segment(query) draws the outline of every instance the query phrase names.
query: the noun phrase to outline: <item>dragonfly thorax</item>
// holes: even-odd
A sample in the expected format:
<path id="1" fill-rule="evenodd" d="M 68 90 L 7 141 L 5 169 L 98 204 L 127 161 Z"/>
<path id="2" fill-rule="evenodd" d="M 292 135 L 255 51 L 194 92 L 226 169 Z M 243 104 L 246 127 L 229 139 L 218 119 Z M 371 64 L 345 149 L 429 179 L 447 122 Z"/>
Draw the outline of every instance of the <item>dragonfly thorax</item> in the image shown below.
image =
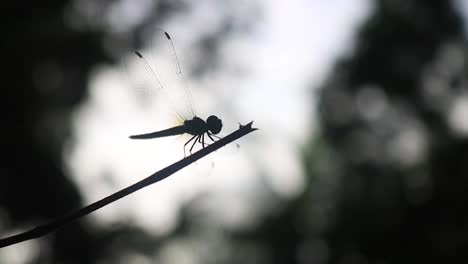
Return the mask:
<path id="1" fill-rule="evenodd" d="M 184 121 L 184 126 L 186 130 L 186 133 L 193 135 L 201 135 L 207 132 L 208 130 L 207 125 L 205 121 L 198 117 L 194 117 L 193 119 Z"/>
<path id="2" fill-rule="evenodd" d="M 218 117 L 212 115 L 212 116 L 208 117 L 206 121 L 206 122 L 200 118 L 198 117 L 194 117 L 193 119 L 184 121 L 184 126 L 186 130 L 186 133 L 193 135 L 201 135 L 205 133 L 218 134 L 221 130 L 222 126 L 222 122 Z"/>

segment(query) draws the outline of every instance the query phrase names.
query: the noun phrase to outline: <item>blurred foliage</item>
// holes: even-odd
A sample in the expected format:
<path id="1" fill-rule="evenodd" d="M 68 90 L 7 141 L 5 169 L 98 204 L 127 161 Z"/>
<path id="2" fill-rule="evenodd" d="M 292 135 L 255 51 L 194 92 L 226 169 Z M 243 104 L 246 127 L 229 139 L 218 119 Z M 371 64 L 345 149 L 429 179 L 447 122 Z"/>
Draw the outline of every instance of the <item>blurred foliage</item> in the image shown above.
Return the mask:
<path id="1" fill-rule="evenodd" d="M 62 164 L 61 149 L 65 140 L 70 134 L 68 121 L 71 109 L 81 101 L 86 93 L 87 76 L 91 66 L 105 58 L 99 47 L 97 32 L 77 32 L 67 27 L 62 19 L 65 3 L 58 1 L 49 1 L 46 8 L 46 3 L 7 2 L 3 5 L 2 26 L 3 39 L 2 43 L 3 83 L 3 102 L 0 107 L 3 118 L 3 128 L 0 133 L 4 140 L 0 152 L 1 157 L 0 168 L 0 230 L 4 231 L 24 227 L 69 211 L 80 206 L 81 198 L 76 188 L 66 175 Z M 48 237 L 49 244 L 39 249 L 38 263 L 51 263 L 60 261 L 71 263 L 90 263 L 101 247 L 91 229 L 84 222 L 70 226 L 66 231 L 60 231 L 52 238 Z"/>
<path id="2" fill-rule="evenodd" d="M 375 0 L 375 11 L 358 32 L 352 53 L 338 61 L 319 91 L 320 132 L 304 149 L 304 163 L 307 175 L 307 186 L 304 193 L 295 200 L 277 207 L 276 213 L 269 216 L 256 229 L 234 236 L 234 244 L 247 245 L 253 241 L 262 248 L 263 262 L 245 262 L 255 263 L 462 263 L 467 261 L 468 214 L 465 208 L 468 203 L 468 169 L 466 162 L 468 155 L 467 108 L 462 108 L 467 98 L 467 46 L 460 16 L 451 1 L 405 1 Z"/>
<path id="3" fill-rule="evenodd" d="M 149 29 L 175 15 L 187 12 L 191 6 L 188 1 L 150 1 L 139 3 L 109 0 L 76 0 L 64 1 L 53 0 L 38 2 L 9 2 L 2 5 L 3 61 L 3 95 L 4 101 L 1 105 L 4 126 L 0 133 L 4 140 L 0 154 L 0 233 L 4 236 L 43 222 L 83 206 L 81 195 L 64 168 L 62 155 L 65 144 L 73 144 L 71 121 L 73 110 L 86 99 L 88 79 L 95 65 L 116 63 L 130 45 L 143 46 Z M 155 237 L 128 223 L 108 227 L 96 226 L 89 218 L 80 221 L 42 239 L 31 247 L 25 246 L 33 258 L 30 263 L 129 263 L 136 259 L 144 259 L 158 250 L 165 237 Z M 204 53 L 216 54 L 221 39 L 234 29 L 232 17 L 225 17 L 219 30 L 212 34 L 204 35 L 199 44 Z M 129 16 L 130 8 L 141 8 L 141 4 L 150 5 L 146 10 L 140 10 L 143 15 L 137 18 Z M 207 56 L 203 61 L 205 68 L 216 66 L 216 56 Z M 0 254 L 0 262 L 9 261 L 8 256 Z M 203 74 L 201 66 L 195 74 Z"/>
<path id="4" fill-rule="evenodd" d="M 234 247 L 261 248 L 254 253 L 263 257 L 246 258 L 243 263 L 421 263 L 429 262 L 446 263 L 462 263 L 467 261 L 468 214 L 465 208 L 468 201 L 468 177 L 466 161 L 468 157 L 467 107 L 463 108 L 467 98 L 467 46 L 460 16 L 450 1 L 409 1 L 379 0 L 374 2 L 375 11 L 358 32 L 352 53 L 338 61 L 319 91 L 320 132 L 304 149 L 304 162 L 307 178 L 305 192 L 295 200 L 281 203 L 275 200 L 277 210 L 264 219 L 255 229 L 234 234 L 231 238 Z"/>
<path id="5" fill-rule="evenodd" d="M 128 224 L 104 228 L 94 226 L 91 221 L 83 220 L 44 239 L 38 257 L 31 263 L 126 263 L 149 260 L 161 247 L 174 252 L 196 250 L 202 263 L 406 263 L 434 261 L 442 263 L 465 262 L 468 242 L 468 214 L 466 210 L 468 188 L 467 93 L 467 47 L 461 20 L 451 1 L 435 0 L 376 0 L 374 13 L 359 30 L 352 54 L 339 60 L 320 90 L 320 134 L 304 147 L 304 165 L 307 177 L 305 191 L 300 197 L 285 202 L 270 194 L 265 194 L 273 210 L 251 228 L 241 231 L 221 230 L 195 222 L 189 205 L 184 209 L 178 228 L 168 237 L 154 237 Z M 0 171 L 0 231 L 4 232 L 56 216 L 82 205 L 80 194 L 68 177 L 62 165 L 61 151 L 66 140 L 70 137 L 70 116 L 72 109 L 85 99 L 88 74 L 94 65 L 114 62 L 128 39 L 122 39 L 122 35 L 133 31 L 134 41 L 143 43 L 142 32 L 148 27 L 188 8 L 184 1 L 160 1 L 147 12 L 148 16 L 130 28 L 112 31 L 112 15 L 108 21 L 103 14 L 115 9 L 116 1 L 47 1 L 29 5 L 20 2 L 5 4 L 2 28 L 6 41 L 2 42 L 4 73 L 4 101 L 1 106 L 4 124 Z M 218 44 L 229 32 L 244 25 L 235 25 L 229 16 L 219 30 L 199 41 L 210 62 L 205 67 L 215 67 Z M 203 74 L 204 67 L 199 67 L 194 74 Z"/>
<path id="6" fill-rule="evenodd" d="M 454 109 L 460 103 L 459 99 L 467 96 L 467 47 L 461 20 L 451 1 L 399 1 L 381 0 L 376 2 L 375 12 L 363 26 L 358 34 L 353 53 L 338 62 L 320 92 L 320 111 L 322 136 L 336 157 L 329 166 L 337 167 L 324 173 L 335 180 L 336 196 L 328 227 L 323 237 L 328 248 L 328 263 L 421 263 L 431 261 L 447 263 L 457 263 L 466 257 L 468 230 L 468 215 L 465 207 L 468 201 L 468 184 L 466 161 L 468 157 L 467 139 L 468 133 L 456 128 L 466 126 L 467 118 L 453 121 Z M 317 169 L 309 168 L 309 175 L 316 178 Z M 309 155 L 307 162 L 315 159 Z"/>

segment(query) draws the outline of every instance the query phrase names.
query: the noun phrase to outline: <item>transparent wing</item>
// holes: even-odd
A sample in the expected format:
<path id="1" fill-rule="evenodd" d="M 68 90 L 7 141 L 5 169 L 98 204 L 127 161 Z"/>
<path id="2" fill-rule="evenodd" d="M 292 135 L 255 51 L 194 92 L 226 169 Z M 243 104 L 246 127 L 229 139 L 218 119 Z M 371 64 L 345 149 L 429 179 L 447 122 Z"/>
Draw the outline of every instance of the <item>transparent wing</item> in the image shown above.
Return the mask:
<path id="1" fill-rule="evenodd" d="M 181 100 L 183 100 L 184 110 L 190 112 L 191 118 L 195 117 L 196 115 L 194 104 L 194 101 L 192 95 L 191 90 L 183 74 L 173 41 L 169 34 L 160 28 L 158 31 L 162 31 L 166 37 L 167 41 L 165 41 L 166 51 L 170 53 L 172 60 L 173 69 L 176 73 L 176 78 L 175 85 L 178 86 L 177 90 L 181 92 L 180 96 L 182 96 Z M 169 47 L 166 46 L 169 45 Z"/>
<path id="2" fill-rule="evenodd" d="M 196 115 L 193 98 L 186 80 L 182 72 L 179 59 L 176 52 L 174 44 L 169 34 L 160 28 L 155 28 L 150 38 L 148 48 L 134 51 L 134 57 L 127 63 L 125 68 L 136 91 L 143 96 L 148 96 L 152 99 L 156 99 L 157 101 L 165 104 L 170 110 L 168 111 L 174 114 L 181 120 L 186 120 L 191 119 Z"/>

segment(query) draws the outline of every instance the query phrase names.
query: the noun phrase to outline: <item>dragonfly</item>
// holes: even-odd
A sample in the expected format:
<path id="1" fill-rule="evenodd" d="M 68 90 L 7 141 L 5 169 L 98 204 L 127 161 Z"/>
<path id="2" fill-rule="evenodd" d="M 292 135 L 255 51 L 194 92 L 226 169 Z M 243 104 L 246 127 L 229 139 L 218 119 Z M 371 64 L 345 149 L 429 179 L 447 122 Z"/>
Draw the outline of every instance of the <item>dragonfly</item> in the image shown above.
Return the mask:
<path id="1" fill-rule="evenodd" d="M 184 115 L 179 113 L 175 109 L 177 117 L 182 121 L 180 125 L 175 126 L 165 129 L 142 134 L 131 135 L 129 138 L 138 140 L 149 139 L 173 136 L 185 134 L 191 135 L 191 137 L 184 145 L 184 158 L 186 155 L 186 149 L 188 144 L 192 143 L 189 151 L 191 155 L 193 149 L 198 142 L 203 148 L 208 145 L 205 141 L 205 135 L 213 142 L 221 137 L 216 136 L 222 129 L 222 120 L 215 115 L 211 115 L 205 120 L 197 116 L 193 106 L 193 101 L 191 92 L 186 80 L 182 72 L 174 44 L 170 35 L 163 29 L 157 28 L 156 31 L 163 35 L 159 40 L 166 43 L 161 44 L 166 48 L 172 59 L 172 63 L 175 67 L 175 72 L 178 84 L 173 87 L 166 87 L 163 83 L 162 79 L 158 76 L 156 68 L 144 53 L 134 49 L 134 54 L 140 67 L 146 72 L 145 75 L 149 80 L 146 84 L 147 88 L 157 90 L 157 94 L 167 98 L 163 98 L 171 105 L 175 105 L 170 96 L 175 91 L 170 89 L 178 89 L 176 93 L 183 94 L 183 99 L 179 100 L 185 102 L 175 102 L 180 105 L 183 104 L 184 112 L 189 114 Z"/>

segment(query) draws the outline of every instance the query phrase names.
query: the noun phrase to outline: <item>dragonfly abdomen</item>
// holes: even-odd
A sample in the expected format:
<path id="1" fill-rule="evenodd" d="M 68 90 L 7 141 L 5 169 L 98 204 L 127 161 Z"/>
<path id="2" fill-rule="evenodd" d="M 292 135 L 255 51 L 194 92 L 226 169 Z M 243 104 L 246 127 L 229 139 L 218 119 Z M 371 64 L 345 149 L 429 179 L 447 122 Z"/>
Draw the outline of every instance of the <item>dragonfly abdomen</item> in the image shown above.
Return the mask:
<path id="1" fill-rule="evenodd" d="M 135 135 L 130 136 L 131 139 L 149 139 L 163 137 L 178 135 L 186 133 L 186 128 L 183 126 L 178 126 L 167 129 L 150 133 Z"/>

